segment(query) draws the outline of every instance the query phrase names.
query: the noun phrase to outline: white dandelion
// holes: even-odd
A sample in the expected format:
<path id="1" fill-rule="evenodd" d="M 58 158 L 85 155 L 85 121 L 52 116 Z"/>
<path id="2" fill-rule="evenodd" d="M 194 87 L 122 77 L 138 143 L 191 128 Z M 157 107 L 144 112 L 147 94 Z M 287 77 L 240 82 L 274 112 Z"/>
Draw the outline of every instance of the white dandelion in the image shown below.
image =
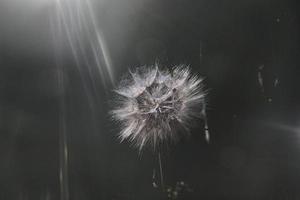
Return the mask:
<path id="1" fill-rule="evenodd" d="M 194 118 L 204 118 L 206 123 L 205 114 L 205 94 L 203 87 L 202 79 L 195 75 L 191 75 L 189 67 L 185 66 L 177 66 L 170 70 L 163 70 L 156 67 L 141 67 L 130 73 L 120 82 L 119 86 L 115 91 L 118 95 L 115 107 L 111 112 L 114 119 L 121 123 L 121 130 L 119 134 L 121 141 L 128 140 L 141 151 L 145 146 L 149 146 L 155 149 L 162 144 L 171 142 L 175 143 L 182 138 L 189 135 L 189 129 L 191 122 Z"/>

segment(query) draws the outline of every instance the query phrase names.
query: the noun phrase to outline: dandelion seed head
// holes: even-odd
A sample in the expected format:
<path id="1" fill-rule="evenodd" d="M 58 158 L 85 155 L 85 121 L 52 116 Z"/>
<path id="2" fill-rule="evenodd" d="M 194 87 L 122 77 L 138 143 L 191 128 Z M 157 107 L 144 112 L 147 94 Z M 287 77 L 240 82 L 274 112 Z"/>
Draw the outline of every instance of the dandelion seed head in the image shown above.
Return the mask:
<path id="1" fill-rule="evenodd" d="M 118 100 L 114 108 L 111 113 L 113 118 L 117 121 L 121 123 L 121 130 L 119 134 L 121 141 L 128 140 L 136 147 L 140 150 L 147 146 L 152 146 L 153 148 L 166 142 L 176 142 L 181 138 L 189 134 L 188 128 L 191 120 L 197 117 L 201 117 L 205 108 L 205 93 L 203 89 L 202 79 L 195 75 L 191 75 L 189 67 L 185 66 L 176 66 L 171 70 L 161 69 L 156 66 L 154 67 L 141 67 L 129 72 L 128 76 L 122 79 L 118 87 L 115 91 L 118 95 Z M 183 133 L 178 132 L 179 129 L 184 129 Z"/>

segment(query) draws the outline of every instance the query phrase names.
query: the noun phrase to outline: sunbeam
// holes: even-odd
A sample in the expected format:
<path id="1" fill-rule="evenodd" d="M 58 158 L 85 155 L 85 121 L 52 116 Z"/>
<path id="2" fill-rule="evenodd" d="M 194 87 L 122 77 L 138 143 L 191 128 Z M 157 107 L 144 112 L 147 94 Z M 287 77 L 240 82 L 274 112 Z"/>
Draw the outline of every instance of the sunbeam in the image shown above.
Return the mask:
<path id="1" fill-rule="evenodd" d="M 97 85 L 99 79 L 104 88 L 109 85 L 113 85 L 114 81 L 113 71 L 109 52 L 106 46 L 104 38 L 98 26 L 98 23 L 93 11 L 91 3 L 89 0 L 56 0 L 56 13 L 51 21 L 53 38 L 54 42 L 59 75 L 60 79 L 59 85 L 61 90 L 65 90 L 65 85 L 64 81 L 65 77 L 64 72 L 66 71 L 60 59 L 61 55 L 57 52 L 62 52 L 62 46 L 61 42 L 66 41 L 81 79 L 90 109 L 93 111 L 95 110 L 95 102 L 93 99 L 93 95 L 98 96 Z M 62 94 L 60 105 L 60 121 L 61 127 L 59 135 L 60 135 L 60 168 L 59 172 L 60 182 L 60 195 L 62 200 L 69 200 L 68 155 L 68 131 L 66 127 L 66 104 L 64 96 Z"/>
<path id="2" fill-rule="evenodd" d="M 94 14 L 91 2 L 88 0 L 56 0 L 56 4 L 58 18 L 61 22 L 62 28 L 65 34 L 63 37 L 66 37 L 68 41 L 70 47 L 75 61 L 78 68 L 79 72 L 86 70 L 89 72 L 89 78 L 95 82 L 95 79 L 100 78 L 103 85 L 114 84 L 114 78 L 113 69 L 110 57 L 110 54 L 108 49 L 103 35 L 99 27 L 98 22 Z M 99 77 L 93 73 L 97 70 Z"/>

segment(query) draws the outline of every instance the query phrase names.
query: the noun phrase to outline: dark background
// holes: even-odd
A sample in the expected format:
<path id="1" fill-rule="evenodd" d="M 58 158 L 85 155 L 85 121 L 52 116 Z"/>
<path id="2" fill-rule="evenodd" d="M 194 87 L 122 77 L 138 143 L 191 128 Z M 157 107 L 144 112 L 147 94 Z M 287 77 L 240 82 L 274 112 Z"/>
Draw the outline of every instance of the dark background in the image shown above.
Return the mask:
<path id="1" fill-rule="evenodd" d="M 166 0 L 100 0 L 94 2 L 97 19 L 110 53 L 116 80 L 131 67 L 154 64 L 156 60 L 163 66 L 173 66 L 177 64 L 189 64 L 193 72 L 205 77 L 205 84 L 208 91 L 208 121 L 211 137 L 210 145 L 205 142 L 202 121 L 193 129 L 191 138 L 172 147 L 162 155 L 166 184 L 172 186 L 178 181 L 185 181 L 193 190 L 182 195 L 179 199 L 242 199 L 257 200 L 262 199 L 295 200 L 300 198 L 300 163 L 299 159 L 300 145 L 300 94 L 299 90 L 300 22 L 296 1 L 262 0 Z M 108 112 L 111 105 L 113 84 L 102 85 L 100 78 L 90 78 L 87 72 L 78 70 L 63 38 L 53 38 L 50 21 L 54 7 L 52 3 L 47 1 L 47 6 L 33 6 L 36 2 L 32 0 L 26 3 L 16 0 L 11 1 L 3 0 L 0 6 L 0 199 L 11 200 L 59 199 L 59 139 L 62 123 L 66 126 L 69 151 L 69 191 L 71 200 L 165 199 L 165 194 L 152 187 L 152 170 L 156 163 L 157 158 L 147 151 L 141 155 L 126 142 L 119 144 L 116 135 L 119 129 L 109 118 Z M 57 64 L 58 53 L 64 74 L 64 90 L 60 89 L 60 81 Z M 61 51 L 55 50 L 54 40 L 63 40 Z M 258 79 L 259 72 L 264 79 L 264 91 L 260 85 Z"/>

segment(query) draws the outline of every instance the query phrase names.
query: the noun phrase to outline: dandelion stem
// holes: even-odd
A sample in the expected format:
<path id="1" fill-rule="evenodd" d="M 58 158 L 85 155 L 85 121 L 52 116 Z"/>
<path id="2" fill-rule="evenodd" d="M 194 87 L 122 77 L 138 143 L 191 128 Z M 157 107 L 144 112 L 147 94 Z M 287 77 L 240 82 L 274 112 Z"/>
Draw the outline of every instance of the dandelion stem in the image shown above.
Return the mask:
<path id="1" fill-rule="evenodd" d="M 159 168 L 160 172 L 161 186 L 164 191 L 164 185 L 163 170 L 162 168 L 161 155 L 159 150 L 158 155 Z"/>

